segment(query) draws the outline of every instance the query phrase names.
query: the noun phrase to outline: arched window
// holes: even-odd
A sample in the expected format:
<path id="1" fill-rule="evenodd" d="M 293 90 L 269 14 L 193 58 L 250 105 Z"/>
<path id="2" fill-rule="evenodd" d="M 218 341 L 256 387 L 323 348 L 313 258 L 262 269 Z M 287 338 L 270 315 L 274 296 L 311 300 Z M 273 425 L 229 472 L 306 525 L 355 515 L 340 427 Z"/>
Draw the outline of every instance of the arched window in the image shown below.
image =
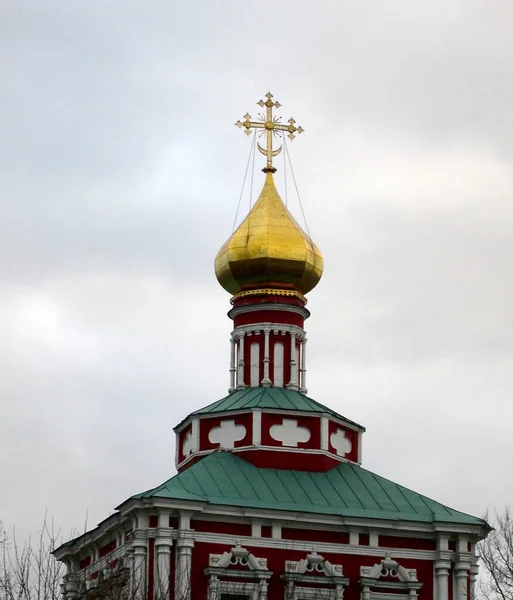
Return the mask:
<path id="1" fill-rule="evenodd" d="M 282 342 L 276 342 L 274 345 L 274 361 L 273 384 L 276 387 L 283 387 L 284 381 L 284 346 Z"/>
<path id="2" fill-rule="evenodd" d="M 250 387 L 258 387 L 260 382 L 259 380 L 260 368 L 260 344 L 257 342 L 251 344 L 250 349 Z"/>

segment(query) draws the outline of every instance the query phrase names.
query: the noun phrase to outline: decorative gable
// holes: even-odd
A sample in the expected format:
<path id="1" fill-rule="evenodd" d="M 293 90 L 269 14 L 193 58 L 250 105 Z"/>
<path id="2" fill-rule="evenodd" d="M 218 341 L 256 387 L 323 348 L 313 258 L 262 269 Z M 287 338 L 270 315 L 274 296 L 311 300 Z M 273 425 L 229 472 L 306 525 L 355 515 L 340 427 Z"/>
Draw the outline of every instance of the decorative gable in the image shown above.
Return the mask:
<path id="1" fill-rule="evenodd" d="M 257 558 L 246 549 L 241 547 L 239 543 L 234 547 L 221 555 L 217 554 L 209 554 L 209 565 L 204 571 L 209 578 L 208 595 L 208 600 L 218 600 L 224 594 L 236 596 L 246 596 L 251 600 L 267 600 L 267 584 L 273 573 L 267 569 L 267 558 Z"/>
<path id="2" fill-rule="evenodd" d="M 326 560 L 314 550 L 301 561 L 285 561 L 285 572 L 281 577 L 286 583 L 286 600 L 293 600 L 313 599 L 317 600 L 342 600 L 344 590 L 350 579 L 343 577 L 342 565 L 334 565 Z"/>
<path id="3" fill-rule="evenodd" d="M 370 567 L 361 566 L 360 571 L 361 600 L 382 600 L 394 598 L 406 598 L 412 600 L 417 597 L 418 590 L 422 587 L 422 583 L 418 581 L 417 574 L 415 569 L 407 569 L 400 565 L 387 554 L 381 562 Z"/>

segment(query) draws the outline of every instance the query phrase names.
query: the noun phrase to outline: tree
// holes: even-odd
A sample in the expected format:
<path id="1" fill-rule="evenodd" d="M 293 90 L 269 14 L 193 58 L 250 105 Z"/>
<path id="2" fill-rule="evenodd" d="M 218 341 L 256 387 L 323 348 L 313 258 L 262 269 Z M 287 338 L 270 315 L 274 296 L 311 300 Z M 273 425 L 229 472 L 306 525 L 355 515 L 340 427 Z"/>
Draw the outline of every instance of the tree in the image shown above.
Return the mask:
<path id="1" fill-rule="evenodd" d="M 18 544 L 15 531 L 10 539 L 0 521 L 0 599 L 5 600 L 60 600 L 60 585 L 64 567 L 53 558 L 52 552 L 58 544 L 59 534 L 54 531 L 45 518 L 42 528 L 38 533 L 37 540 L 33 546 L 31 538 L 22 545 Z"/>
<path id="2" fill-rule="evenodd" d="M 502 514 L 496 513 L 492 523 L 494 528 L 487 537 L 478 546 L 478 552 L 483 571 L 480 577 L 479 591 L 484 599 L 491 600 L 513 600 L 513 518 L 508 508 Z M 489 520 L 487 515 L 484 520 Z"/>

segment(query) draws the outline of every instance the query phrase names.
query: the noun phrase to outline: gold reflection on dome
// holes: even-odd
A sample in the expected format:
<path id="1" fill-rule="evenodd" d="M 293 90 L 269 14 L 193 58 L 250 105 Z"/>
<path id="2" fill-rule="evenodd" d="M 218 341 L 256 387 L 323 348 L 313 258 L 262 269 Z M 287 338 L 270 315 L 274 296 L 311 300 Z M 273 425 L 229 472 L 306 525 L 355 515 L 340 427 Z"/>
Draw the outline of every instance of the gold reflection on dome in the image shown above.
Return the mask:
<path id="1" fill-rule="evenodd" d="M 265 183 L 259 198 L 246 218 L 219 251 L 215 260 L 215 272 L 221 286 L 233 295 L 241 291 L 265 288 L 295 290 L 305 295 L 316 286 L 322 276 L 323 268 L 323 260 L 320 251 L 296 222 L 282 201 L 276 189 L 272 172 L 267 172 Z"/>

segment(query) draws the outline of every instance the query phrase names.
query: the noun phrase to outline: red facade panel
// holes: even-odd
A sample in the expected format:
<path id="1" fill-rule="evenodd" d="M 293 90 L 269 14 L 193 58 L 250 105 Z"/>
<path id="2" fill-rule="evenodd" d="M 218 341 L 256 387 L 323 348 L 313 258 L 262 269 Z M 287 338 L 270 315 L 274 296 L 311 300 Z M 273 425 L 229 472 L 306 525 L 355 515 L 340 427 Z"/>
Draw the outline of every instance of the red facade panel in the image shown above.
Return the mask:
<path id="1" fill-rule="evenodd" d="M 246 433 L 243 439 L 239 440 L 234 443 L 234 448 L 252 445 L 252 420 L 253 416 L 251 412 L 247 412 L 249 413 L 237 415 L 226 415 L 222 417 L 201 418 L 199 424 L 200 434 L 199 447 L 200 451 L 213 450 L 219 447 L 219 443 L 212 443 L 209 438 L 209 434 L 212 429 L 219 427 L 222 421 L 234 421 L 236 425 L 243 425 L 246 429 Z"/>
<path id="2" fill-rule="evenodd" d="M 100 546 L 99 552 L 99 556 L 102 557 L 113 551 L 116 547 L 117 545 L 116 540 L 113 540 L 108 543 L 101 547 Z"/>
<path id="3" fill-rule="evenodd" d="M 256 548 L 244 544 L 242 545 L 258 558 L 266 558 L 268 569 L 274 573 L 269 581 L 268 600 L 283 600 L 285 591 L 284 584 L 280 577 L 285 572 L 285 561 L 290 560 L 298 561 L 306 557 L 309 552 L 286 549 Z M 341 564 L 343 568 L 343 574 L 351 580 L 344 594 L 344 600 L 360 600 L 360 587 L 358 583 L 361 566 L 372 566 L 383 559 L 383 555 L 371 556 L 345 555 L 321 552 L 322 556 L 333 564 Z M 192 593 L 192 598 L 207 598 L 208 580 L 203 571 L 209 560 L 209 554 L 220 554 L 231 549 L 231 544 L 213 544 L 196 542 L 192 556 L 192 579 L 193 584 Z M 418 596 L 419 600 L 433 600 L 433 561 L 407 559 L 399 561 L 401 565 L 408 569 L 416 569 L 418 578 L 423 584 Z M 304 540 L 307 544 L 309 540 Z"/>
<path id="4" fill-rule="evenodd" d="M 359 444 L 358 432 L 338 423 L 334 421 L 330 420 L 328 429 L 329 433 L 328 437 L 329 443 L 329 451 L 337 455 L 337 449 L 333 445 L 331 441 L 331 437 L 334 433 L 336 435 L 338 430 L 343 430 L 345 437 L 351 444 L 351 450 L 346 454 L 342 456 L 346 459 L 358 463 L 358 442 Z"/>
<path id="5" fill-rule="evenodd" d="M 238 327 L 244 325 L 267 323 L 285 324 L 294 325 L 303 328 L 304 324 L 304 320 L 302 316 L 294 312 L 274 310 L 264 310 L 260 311 L 248 312 L 237 316 L 234 320 L 234 327 Z"/>
<path id="6" fill-rule="evenodd" d="M 331 530 L 315 530 L 311 529 L 289 528 L 284 527 L 282 530 L 282 538 L 285 539 L 310 541 L 319 542 L 325 542 L 341 544 L 349 544 L 349 533 Z"/>
<path id="7" fill-rule="evenodd" d="M 321 432 L 321 422 L 319 417 L 313 416 L 289 416 L 281 414 L 271 413 L 262 413 L 262 432 L 261 437 L 262 445 L 280 447 L 284 447 L 282 443 L 271 436 L 270 429 L 275 425 L 282 425 L 284 419 L 291 419 L 297 422 L 298 427 L 306 428 L 310 432 L 310 436 L 308 440 L 304 442 L 298 442 L 297 448 L 314 449 L 320 449 L 321 442 L 320 438 Z"/>
<path id="8" fill-rule="evenodd" d="M 251 536 L 252 531 L 251 524 L 247 523 L 238 523 L 218 521 L 200 520 L 191 520 L 191 528 L 197 531 L 230 535 Z"/>
<path id="9" fill-rule="evenodd" d="M 411 538 L 407 537 L 393 536 L 379 535 L 378 541 L 379 547 L 426 550 L 436 551 L 437 547 L 437 543 L 435 539 Z"/>
<path id="10" fill-rule="evenodd" d="M 300 450 L 295 452 L 290 451 L 268 450 L 259 449 L 261 450 L 250 450 L 240 452 L 239 456 L 258 467 L 263 468 L 286 469 L 297 469 L 300 462 L 302 471 L 325 472 L 340 464 L 338 460 L 325 454 L 310 454 Z"/>
<path id="11" fill-rule="evenodd" d="M 189 424 L 186 428 L 181 431 L 179 435 L 179 442 L 178 459 L 178 463 L 180 463 L 184 461 L 186 457 L 184 453 L 183 452 L 183 445 L 188 435 L 192 434 L 192 424 Z"/>

